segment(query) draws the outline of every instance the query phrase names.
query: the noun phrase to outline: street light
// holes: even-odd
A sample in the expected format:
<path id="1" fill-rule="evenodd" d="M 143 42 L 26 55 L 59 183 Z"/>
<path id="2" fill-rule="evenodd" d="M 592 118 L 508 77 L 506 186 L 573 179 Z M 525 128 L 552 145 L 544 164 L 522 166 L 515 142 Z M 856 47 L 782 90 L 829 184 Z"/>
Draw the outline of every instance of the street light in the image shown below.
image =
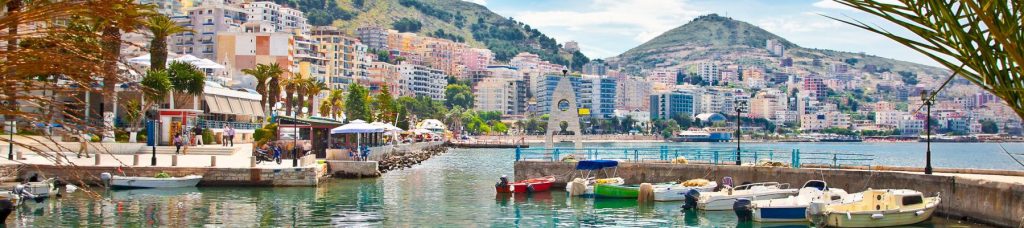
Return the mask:
<path id="1" fill-rule="evenodd" d="M 297 140 L 299 136 L 299 134 L 297 124 L 298 123 L 297 118 L 297 112 L 292 112 L 293 120 L 293 133 L 294 131 L 293 140 L 293 162 L 292 166 L 297 168 L 298 164 L 298 147 Z M 308 109 L 305 107 L 301 107 L 301 112 L 305 113 Z"/>
<path id="2" fill-rule="evenodd" d="M 9 144 L 9 148 L 8 153 L 9 151 L 8 158 L 10 160 L 14 160 L 13 147 L 14 143 L 13 138 L 15 127 L 16 122 L 12 120 L 9 124 L 9 135 L 10 139 Z"/>
<path id="3" fill-rule="evenodd" d="M 737 144 L 736 155 L 736 165 L 741 165 L 741 149 L 740 144 L 742 136 L 741 133 L 741 118 L 740 118 L 742 110 L 742 106 L 746 105 L 746 101 L 735 100 L 736 122 L 736 135 L 737 141 L 736 139 Z"/>
<path id="4" fill-rule="evenodd" d="M 926 165 L 924 171 L 928 175 L 932 174 L 931 157 L 931 152 L 930 148 L 931 136 L 930 138 L 931 131 L 930 122 L 931 119 L 930 110 L 933 103 L 931 99 L 931 95 L 935 95 L 927 90 L 921 90 L 921 98 L 924 103 L 926 107 L 926 142 Z"/>

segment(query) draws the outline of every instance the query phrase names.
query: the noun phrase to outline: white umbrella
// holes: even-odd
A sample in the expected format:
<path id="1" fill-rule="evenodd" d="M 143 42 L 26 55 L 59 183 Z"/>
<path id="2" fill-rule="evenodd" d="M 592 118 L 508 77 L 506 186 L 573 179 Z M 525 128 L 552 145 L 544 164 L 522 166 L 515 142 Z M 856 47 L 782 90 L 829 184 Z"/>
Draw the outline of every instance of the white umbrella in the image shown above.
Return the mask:
<path id="1" fill-rule="evenodd" d="M 184 54 L 186 55 L 182 55 L 171 60 L 172 61 L 177 61 L 191 63 L 199 60 L 201 59 L 197 57 L 189 54 Z"/>
<path id="2" fill-rule="evenodd" d="M 146 54 L 144 55 L 132 58 L 131 57 L 128 61 L 131 63 L 143 65 L 147 65 L 146 66 L 150 65 L 151 57 L 151 55 L 150 54 Z"/>
<path id="3" fill-rule="evenodd" d="M 350 134 L 354 133 L 357 134 L 357 140 L 356 149 L 360 148 L 360 138 L 362 133 L 377 133 L 384 132 L 384 128 L 383 128 L 369 124 L 362 120 L 356 120 L 353 121 L 348 124 L 344 125 L 331 129 L 330 134 Z"/>
<path id="4" fill-rule="evenodd" d="M 224 66 L 213 61 L 208 59 L 200 59 L 192 62 L 190 62 L 198 68 L 203 69 L 222 69 L 226 68 Z"/>

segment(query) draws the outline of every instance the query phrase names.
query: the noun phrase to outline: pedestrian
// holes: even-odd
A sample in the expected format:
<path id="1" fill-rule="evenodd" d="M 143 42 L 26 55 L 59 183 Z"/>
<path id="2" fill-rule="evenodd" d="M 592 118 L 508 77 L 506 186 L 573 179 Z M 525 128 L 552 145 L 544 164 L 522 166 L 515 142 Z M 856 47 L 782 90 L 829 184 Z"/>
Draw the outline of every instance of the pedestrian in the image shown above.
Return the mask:
<path id="1" fill-rule="evenodd" d="M 228 125 L 226 130 L 225 131 L 227 142 L 230 143 L 230 147 L 233 147 L 233 139 L 235 135 L 235 130 L 232 126 Z"/>
<path id="2" fill-rule="evenodd" d="M 200 126 L 198 125 L 193 128 L 194 139 L 195 137 L 194 144 L 195 146 L 202 145 L 204 145 L 203 138 L 202 134 L 203 136 L 204 129 Z"/>
<path id="3" fill-rule="evenodd" d="M 228 144 L 228 130 L 229 126 L 228 124 L 224 124 L 223 128 L 222 137 L 222 146 L 225 146 L 225 148 Z"/>
<path id="4" fill-rule="evenodd" d="M 365 145 L 361 145 L 361 149 L 360 147 L 361 152 L 361 156 L 360 156 L 364 162 L 365 161 L 368 160 L 368 155 L 369 157 L 370 150 L 367 145 L 363 144 Z"/>
<path id="5" fill-rule="evenodd" d="M 175 154 L 179 154 L 179 152 L 183 144 L 182 140 L 181 135 L 180 133 L 176 133 L 173 139 L 173 144 L 175 145 L 176 149 Z"/>
<path id="6" fill-rule="evenodd" d="M 79 130 L 79 134 L 78 136 L 80 144 L 80 147 L 77 156 L 79 158 L 81 158 L 84 153 L 86 157 L 86 158 L 90 158 L 89 154 L 88 153 L 88 143 L 91 139 L 91 136 L 84 130 Z"/>

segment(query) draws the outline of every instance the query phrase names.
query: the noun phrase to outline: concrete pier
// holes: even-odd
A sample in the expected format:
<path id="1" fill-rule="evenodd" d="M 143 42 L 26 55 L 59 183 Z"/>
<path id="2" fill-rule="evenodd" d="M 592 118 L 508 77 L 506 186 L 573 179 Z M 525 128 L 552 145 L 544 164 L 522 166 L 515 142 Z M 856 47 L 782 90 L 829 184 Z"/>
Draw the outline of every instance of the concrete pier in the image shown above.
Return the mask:
<path id="1" fill-rule="evenodd" d="M 960 174 L 938 173 L 931 175 L 901 171 L 887 171 L 846 169 L 782 168 L 720 165 L 651 163 L 620 163 L 617 172 L 618 176 L 625 179 L 627 183 L 651 183 L 673 181 L 683 181 L 695 178 L 704 178 L 717 181 L 727 176 L 733 177 L 737 183 L 748 182 L 766 182 L 771 181 L 789 184 L 794 187 L 798 187 L 808 180 L 826 180 L 830 186 L 843 189 L 849 192 L 859 192 L 869 188 L 880 189 L 913 189 L 929 195 L 940 193 L 943 200 L 938 209 L 938 213 L 988 224 L 1007 227 L 1016 227 L 1023 223 L 1024 215 L 1024 176 L 973 174 L 968 170 L 960 170 Z M 520 180 L 536 177 L 553 175 L 557 178 L 556 185 L 563 186 L 575 171 L 575 163 L 538 161 L 517 161 L 515 165 L 515 179 Z M 1021 172 L 1002 172 L 1010 175 Z"/>

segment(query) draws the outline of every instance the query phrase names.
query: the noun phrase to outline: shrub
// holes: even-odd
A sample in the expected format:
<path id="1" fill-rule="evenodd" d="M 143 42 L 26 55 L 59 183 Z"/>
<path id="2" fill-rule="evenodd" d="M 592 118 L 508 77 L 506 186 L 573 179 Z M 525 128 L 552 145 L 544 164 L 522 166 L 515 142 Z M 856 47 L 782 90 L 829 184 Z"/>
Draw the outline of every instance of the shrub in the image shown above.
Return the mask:
<path id="1" fill-rule="evenodd" d="M 89 141 L 94 142 L 100 142 L 101 140 L 100 136 L 98 135 L 92 134 L 91 136 L 91 140 Z"/>
<path id="2" fill-rule="evenodd" d="M 204 129 L 202 133 L 202 138 L 204 143 L 207 144 L 213 144 L 214 140 L 214 138 L 212 130 L 208 129 Z"/>

